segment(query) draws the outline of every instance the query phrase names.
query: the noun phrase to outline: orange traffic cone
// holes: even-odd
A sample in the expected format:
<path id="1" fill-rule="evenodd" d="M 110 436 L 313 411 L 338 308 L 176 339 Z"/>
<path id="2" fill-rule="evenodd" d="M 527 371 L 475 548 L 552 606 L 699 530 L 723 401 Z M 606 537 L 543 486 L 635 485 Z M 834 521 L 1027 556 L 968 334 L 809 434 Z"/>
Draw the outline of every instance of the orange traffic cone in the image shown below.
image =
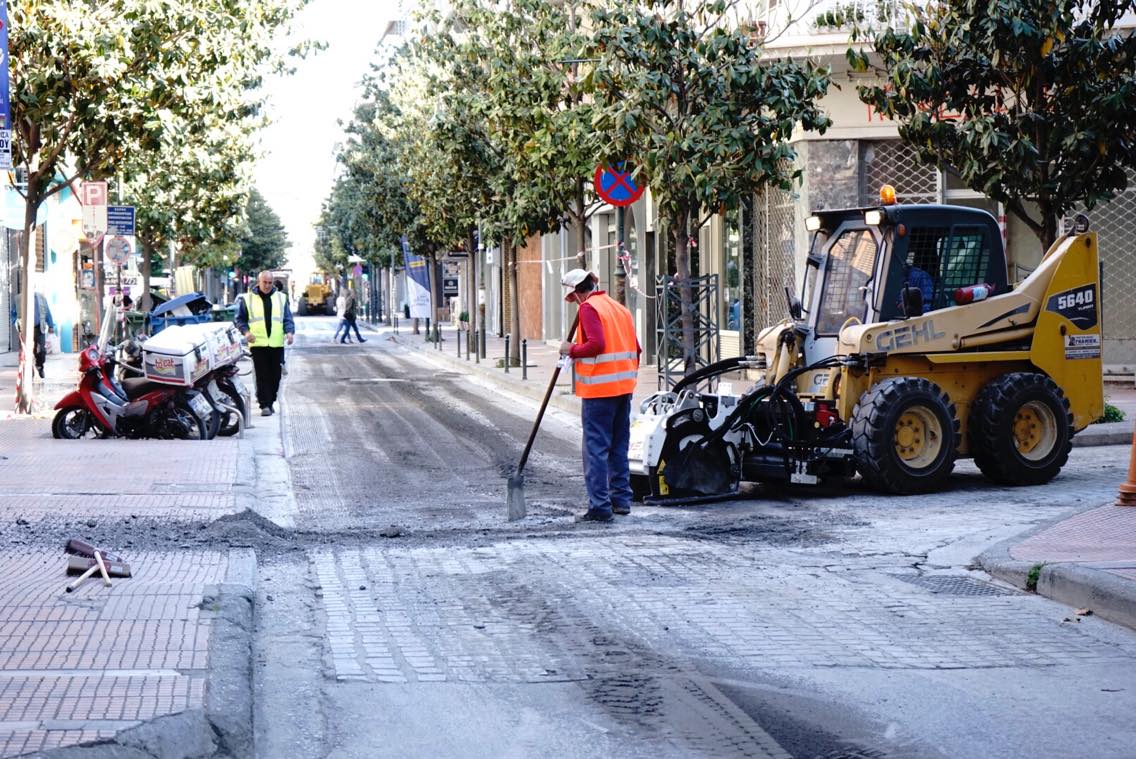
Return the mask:
<path id="1" fill-rule="evenodd" d="M 1117 505 L 1122 506 L 1132 506 L 1136 507 L 1136 429 L 1134 429 L 1133 441 L 1129 471 L 1127 481 L 1119 486 L 1119 491 Z"/>

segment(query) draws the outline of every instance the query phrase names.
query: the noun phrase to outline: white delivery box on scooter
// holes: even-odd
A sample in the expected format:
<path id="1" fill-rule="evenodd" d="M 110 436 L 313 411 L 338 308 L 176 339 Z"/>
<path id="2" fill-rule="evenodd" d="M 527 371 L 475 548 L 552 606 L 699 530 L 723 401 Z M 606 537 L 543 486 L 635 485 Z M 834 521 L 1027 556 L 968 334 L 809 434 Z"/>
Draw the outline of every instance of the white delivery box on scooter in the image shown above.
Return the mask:
<path id="1" fill-rule="evenodd" d="M 206 323 L 198 324 L 169 326 L 142 344 L 144 370 L 146 378 L 152 381 L 171 385 L 190 386 L 207 373 L 218 366 L 238 360 L 240 356 L 239 335 L 230 323 Z"/>

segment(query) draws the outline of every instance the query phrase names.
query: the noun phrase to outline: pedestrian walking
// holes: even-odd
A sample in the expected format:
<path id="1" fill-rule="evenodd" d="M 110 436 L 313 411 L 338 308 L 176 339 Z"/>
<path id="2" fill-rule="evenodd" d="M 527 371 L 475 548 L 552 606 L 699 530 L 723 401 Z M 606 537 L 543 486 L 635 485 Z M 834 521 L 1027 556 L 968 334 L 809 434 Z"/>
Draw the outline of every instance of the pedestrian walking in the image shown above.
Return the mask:
<path id="1" fill-rule="evenodd" d="M 35 358 L 35 370 L 43 379 L 43 363 L 48 360 L 48 334 L 56 334 L 56 320 L 51 318 L 51 308 L 48 304 L 48 299 L 43 297 L 43 293 L 38 292 L 33 295 L 32 299 L 35 303 L 35 324 L 32 354 Z"/>
<path id="2" fill-rule="evenodd" d="M 362 337 L 357 325 L 356 298 L 353 290 L 349 288 L 346 294 L 346 298 L 344 316 L 345 327 L 343 336 L 341 343 L 349 341 L 349 332 L 353 328 L 355 332 L 356 338 L 359 343 L 363 343 L 367 341 Z"/>
<path id="3" fill-rule="evenodd" d="M 571 289 L 564 301 L 579 304 L 579 327 L 575 342 L 563 341 L 559 353 L 574 360 L 576 373 L 575 393 L 581 398 L 583 437 L 583 465 L 589 508 L 576 521 L 610 522 L 613 514 L 629 515 L 632 496 L 628 459 L 631 401 L 636 384 L 641 348 L 635 334 L 633 318 L 629 310 L 598 288 L 598 276 L 583 269 L 574 269 L 563 275 L 562 285 Z"/>
<path id="4" fill-rule="evenodd" d="M 263 271 L 258 275 L 256 287 L 240 297 L 234 323 L 242 332 L 248 340 L 256 374 L 257 398 L 262 417 L 272 415 L 279 388 L 285 344 L 291 345 L 294 340 L 295 327 L 287 296 L 275 288 L 271 272 Z"/>
<path id="5" fill-rule="evenodd" d="M 333 336 L 333 342 L 339 341 L 342 332 L 345 336 L 349 334 L 349 328 L 345 317 L 347 300 L 346 292 L 341 290 L 335 301 L 336 305 L 336 314 L 338 321 L 336 330 Z"/>

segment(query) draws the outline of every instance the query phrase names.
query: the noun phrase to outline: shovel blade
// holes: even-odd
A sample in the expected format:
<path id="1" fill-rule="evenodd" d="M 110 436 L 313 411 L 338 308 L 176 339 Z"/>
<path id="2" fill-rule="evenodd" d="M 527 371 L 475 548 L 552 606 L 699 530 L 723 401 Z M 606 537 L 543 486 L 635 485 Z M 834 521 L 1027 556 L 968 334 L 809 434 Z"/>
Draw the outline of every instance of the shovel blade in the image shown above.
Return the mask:
<path id="1" fill-rule="evenodd" d="M 526 516 L 526 508 L 524 492 L 524 476 L 519 474 L 508 477 L 507 494 L 507 506 L 508 514 L 507 518 L 509 522 L 521 520 Z"/>

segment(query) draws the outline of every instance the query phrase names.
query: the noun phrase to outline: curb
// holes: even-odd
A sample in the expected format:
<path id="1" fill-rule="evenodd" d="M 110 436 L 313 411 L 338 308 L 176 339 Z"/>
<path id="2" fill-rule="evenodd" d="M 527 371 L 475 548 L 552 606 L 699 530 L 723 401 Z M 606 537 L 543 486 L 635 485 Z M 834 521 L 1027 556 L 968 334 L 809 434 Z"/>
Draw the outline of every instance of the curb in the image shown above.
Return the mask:
<path id="1" fill-rule="evenodd" d="M 1133 424 L 1124 420 L 1120 422 L 1094 424 L 1074 436 L 1072 443 L 1076 447 L 1115 445 L 1127 445 L 1133 442 Z"/>
<path id="2" fill-rule="evenodd" d="M 1020 561 L 1010 556 L 1010 550 L 1025 539 L 1069 518 L 1073 514 L 1066 514 L 1030 529 L 1012 538 L 1000 542 L 978 556 L 975 562 L 991 576 L 1019 588 L 1074 608 L 1087 608 L 1103 619 L 1136 630 L 1136 583 L 1100 569 L 1073 562 Z M 1036 589 L 1029 588 L 1029 574 L 1037 568 Z M 1094 504 L 1074 513 L 1098 508 L 1101 504 Z"/>
<path id="3" fill-rule="evenodd" d="M 209 672 L 206 679 L 205 706 L 155 718 L 117 733 L 113 738 L 30 754 L 43 759 L 200 759 L 207 757 L 218 759 L 242 759 L 253 755 L 253 616 L 257 572 L 255 554 L 252 549 L 230 549 L 225 582 L 204 588 L 202 607 L 215 613 L 209 648 Z"/>

